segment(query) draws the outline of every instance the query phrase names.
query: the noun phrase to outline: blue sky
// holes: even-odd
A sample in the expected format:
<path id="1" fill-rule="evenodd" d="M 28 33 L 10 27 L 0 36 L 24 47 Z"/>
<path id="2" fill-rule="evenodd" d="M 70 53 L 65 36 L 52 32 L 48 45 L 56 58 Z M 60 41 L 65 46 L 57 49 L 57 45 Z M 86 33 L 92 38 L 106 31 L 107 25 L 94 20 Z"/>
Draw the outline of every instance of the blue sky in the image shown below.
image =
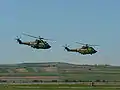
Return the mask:
<path id="1" fill-rule="evenodd" d="M 120 39 L 119 41 L 120 35 L 119 36 L 120 30 L 120 4 L 119 6 L 120 1 L 118 0 L 1 0 L 0 3 L 0 39 L 1 43 L 0 48 L 0 63 L 12 63 L 35 62 L 65 62 L 77 64 L 105 64 L 120 65 L 120 52 L 119 54 L 120 48 L 119 49 L 120 44 Z M 14 39 L 17 35 L 21 35 L 22 31 L 23 32 L 37 36 L 41 36 L 45 38 L 55 39 L 57 43 L 49 42 L 52 46 L 52 48 L 48 50 L 36 50 L 26 46 L 17 44 L 15 40 Z M 101 46 L 94 48 L 98 50 L 98 53 L 97 53 L 93 55 L 88 55 L 84 56 L 78 53 L 66 52 L 61 46 L 65 44 L 70 44 L 72 49 L 73 48 L 79 47 L 81 46 L 75 43 L 76 41 L 84 43 L 95 44 L 97 44 Z M 21 39 L 25 41 L 29 40 L 33 40 L 35 39 L 23 36 L 22 37 Z"/>

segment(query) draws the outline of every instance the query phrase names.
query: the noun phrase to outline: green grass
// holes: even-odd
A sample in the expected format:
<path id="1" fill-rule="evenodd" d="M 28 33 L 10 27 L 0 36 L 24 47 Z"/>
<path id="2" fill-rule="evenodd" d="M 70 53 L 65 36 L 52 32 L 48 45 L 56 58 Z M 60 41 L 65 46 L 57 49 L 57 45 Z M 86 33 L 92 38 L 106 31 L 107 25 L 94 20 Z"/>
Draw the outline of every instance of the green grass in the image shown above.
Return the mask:
<path id="1" fill-rule="evenodd" d="M 90 73 L 86 74 L 87 73 L 82 73 L 80 74 L 64 74 L 64 75 L 63 79 L 74 80 L 86 80 L 84 81 L 89 80 L 108 80 L 109 81 L 120 80 L 120 74 L 101 74 L 103 73 L 99 74 L 94 74 Z"/>
<path id="2" fill-rule="evenodd" d="M 88 85 L 73 84 L 38 84 L 40 85 L 34 84 L 36 85 L 0 85 L 0 90 L 119 90 L 120 88 L 120 84 L 118 87 L 117 85 L 113 86 L 105 85 L 92 87 Z"/>
<path id="3" fill-rule="evenodd" d="M 58 73 L 54 73 L 50 72 L 52 73 L 46 72 L 44 73 L 0 73 L 0 76 L 22 76 L 20 77 L 25 76 L 58 76 Z"/>

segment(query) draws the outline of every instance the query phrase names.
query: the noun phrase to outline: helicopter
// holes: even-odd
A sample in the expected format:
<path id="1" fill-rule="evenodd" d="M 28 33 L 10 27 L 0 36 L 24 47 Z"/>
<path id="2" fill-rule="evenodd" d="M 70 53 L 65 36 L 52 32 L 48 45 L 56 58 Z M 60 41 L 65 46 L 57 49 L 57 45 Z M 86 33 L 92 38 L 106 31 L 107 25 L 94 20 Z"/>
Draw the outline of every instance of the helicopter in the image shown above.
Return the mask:
<path id="1" fill-rule="evenodd" d="M 91 46 L 99 46 L 97 45 L 93 45 L 87 44 L 76 42 L 76 43 L 84 45 L 80 48 L 71 49 L 70 50 L 69 45 L 65 44 L 65 46 L 63 46 L 65 49 L 66 50 L 69 52 L 77 52 L 83 54 L 81 55 L 91 54 L 91 55 L 96 53 L 97 51 Z"/>
<path id="2" fill-rule="evenodd" d="M 41 36 L 37 37 L 27 34 L 23 33 L 21 34 L 31 37 L 36 38 L 36 40 L 27 42 L 23 42 L 19 37 L 18 39 L 18 35 L 16 39 L 19 44 L 27 45 L 35 49 L 50 49 L 51 47 L 51 45 L 47 44 L 49 43 L 44 40 L 49 40 L 51 39 L 46 39 L 39 37 Z"/>

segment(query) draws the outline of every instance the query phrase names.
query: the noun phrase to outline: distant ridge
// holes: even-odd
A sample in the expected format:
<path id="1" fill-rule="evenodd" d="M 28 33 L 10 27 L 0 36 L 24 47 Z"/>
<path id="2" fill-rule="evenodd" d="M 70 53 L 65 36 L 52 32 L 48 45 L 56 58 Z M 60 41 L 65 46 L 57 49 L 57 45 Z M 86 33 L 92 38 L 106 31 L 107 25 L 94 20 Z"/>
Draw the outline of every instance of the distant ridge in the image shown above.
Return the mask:
<path id="1" fill-rule="evenodd" d="M 41 64 L 39 65 L 46 64 L 54 64 L 54 65 L 58 64 L 71 65 L 77 65 L 75 64 L 68 63 L 62 62 L 37 62 L 39 63 L 35 62 L 29 62 L 31 63 L 27 62 L 29 63 L 25 62 L 27 63 L 22 63 L 10 64 L 0 64 L 1 65 L 29 65 L 32 64 L 37 65 Z"/>
<path id="2" fill-rule="evenodd" d="M 25 62 L 27 63 L 23 63 L 9 64 L 0 64 L 0 66 L 26 66 L 24 65 L 31 66 L 35 66 L 35 65 L 39 66 L 40 64 L 40 66 L 53 65 L 58 65 L 62 66 L 60 65 L 65 66 L 112 66 L 114 65 L 109 65 L 105 64 L 101 65 L 103 64 L 97 64 L 93 65 L 85 64 L 75 64 L 63 62 L 37 62 L 39 63 L 35 62 L 29 62 L 31 63 L 27 62 L 29 63 Z M 118 65 L 118 67 L 119 67 L 119 66 Z"/>

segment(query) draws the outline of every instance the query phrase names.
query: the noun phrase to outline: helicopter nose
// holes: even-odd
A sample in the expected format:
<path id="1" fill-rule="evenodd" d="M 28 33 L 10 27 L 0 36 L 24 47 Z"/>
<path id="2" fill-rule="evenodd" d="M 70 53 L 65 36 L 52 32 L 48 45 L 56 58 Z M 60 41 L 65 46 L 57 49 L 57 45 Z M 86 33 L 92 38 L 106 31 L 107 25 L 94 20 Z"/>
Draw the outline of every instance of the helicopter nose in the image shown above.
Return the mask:
<path id="1" fill-rule="evenodd" d="M 98 52 L 96 51 L 95 49 L 94 53 Z"/>
<path id="2" fill-rule="evenodd" d="M 48 44 L 48 48 L 51 48 L 50 44 L 49 46 Z"/>

